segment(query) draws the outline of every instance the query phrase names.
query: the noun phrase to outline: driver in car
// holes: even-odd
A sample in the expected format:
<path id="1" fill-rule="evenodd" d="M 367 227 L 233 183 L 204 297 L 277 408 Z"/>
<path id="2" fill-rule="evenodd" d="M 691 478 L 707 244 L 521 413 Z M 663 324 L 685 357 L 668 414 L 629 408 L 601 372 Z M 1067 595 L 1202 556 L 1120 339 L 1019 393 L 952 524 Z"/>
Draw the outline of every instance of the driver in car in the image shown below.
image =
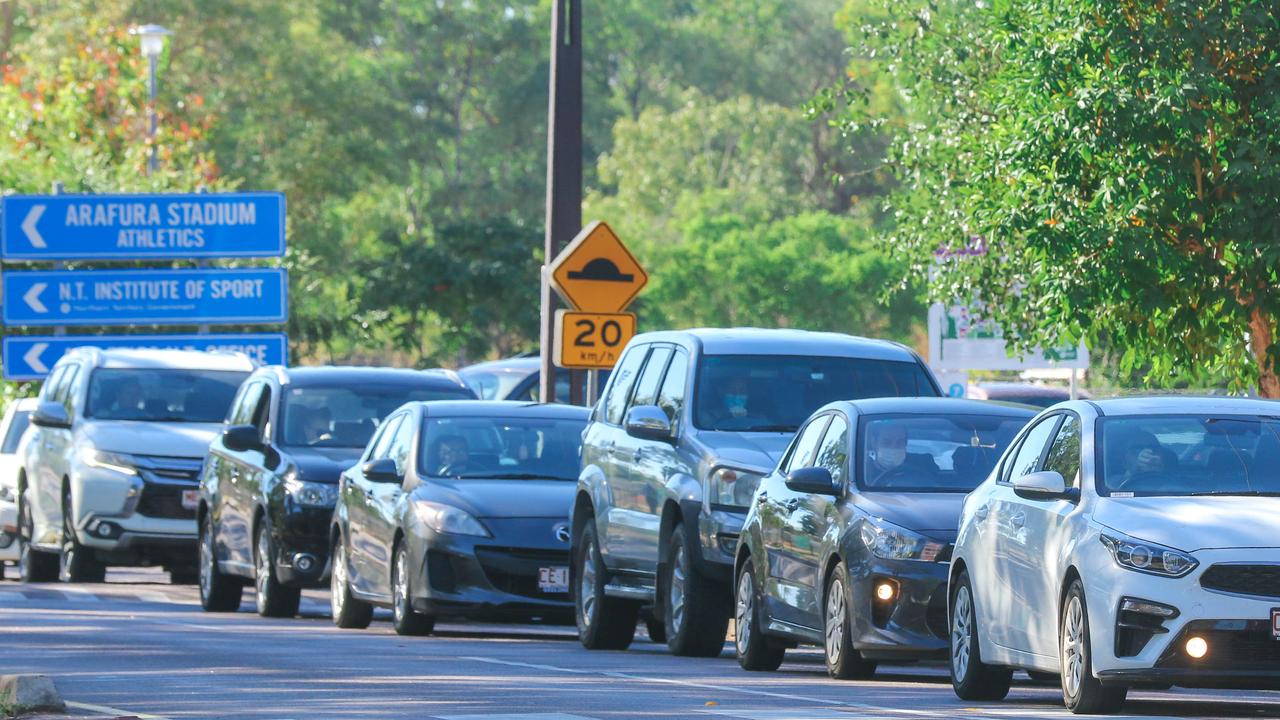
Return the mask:
<path id="1" fill-rule="evenodd" d="M 726 421 L 741 420 L 748 417 L 749 384 L 746 377 L 741 375 L 731 375 L 713 386 L 713 390 L 707 396 L 719 399 L 719 403 L 709 408 L 707 414 L 712 422 L 718 424 Z"/>
<path id="2" fill-rule="evenodd" d="M 113 416 L 118 419 L 140 419 L 144 417 L 143 403 L 144 395 L 142 386 L 136 379 L 125 377 L 120 383 L 115 394 L 111 409 Z"/>
<path id="3" fill-rule="evenodd" d="M 1163 447 L 1155 436 L 1147 432 L 1136 432 L 1128 441 L 1122 454 L 1122 471 L 1114 483 L 1116 488 L 1123 488 L 1136 478 L 1146 473 L 1165 471 L 1171 463 L 1167 462 L 1167 455 L 1172 454 Z"/>
<path id="4" fill-rule="evenodd" d="M 893 480 L 907 476 L 932 475 L 938 473 L 939 469 L 932 456 L 927 454 L 908 454 L 907 449 L 907 435 L 905 427 L 896 423 L 876 422 L 869 425 L 867 438 L 868 456 L 866 485 L 871 486 L 891 487 Z"/>
<path id="5" fill-rule="evenodd" d="M 455 476 L 468 469 L 469 451 L 468 444 L 462 436 L 452 435 L 440 439 L 437 444 L 437 456 L 439 467 L 436 476 Z"/>

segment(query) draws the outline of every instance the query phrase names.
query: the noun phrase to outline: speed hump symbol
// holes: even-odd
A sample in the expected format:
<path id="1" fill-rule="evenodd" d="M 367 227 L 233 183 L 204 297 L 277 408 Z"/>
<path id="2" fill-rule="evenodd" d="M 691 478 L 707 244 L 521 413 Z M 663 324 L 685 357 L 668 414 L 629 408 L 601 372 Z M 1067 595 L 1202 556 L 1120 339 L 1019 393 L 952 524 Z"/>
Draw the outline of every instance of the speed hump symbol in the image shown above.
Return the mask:
<path id="1" fill-rule="evenodd" d="M 551 284 L 564 299 L 577 310 L 596 313 L 618 313 L 626 309 L 648 280 L 647 273 L 608 225 L 600 220 L 585 227 L 554 260 L 549 268 Z"/>
<path id="2" fill-rule="evenodd" d="M 631 313 L 592 313 L 558 309 L 555 318 L 556 328 L 553 359 L 558 367 L 576 369 L 610 369 L 615 365 L 623 349 L 636 333 L 636 316 Z"/>

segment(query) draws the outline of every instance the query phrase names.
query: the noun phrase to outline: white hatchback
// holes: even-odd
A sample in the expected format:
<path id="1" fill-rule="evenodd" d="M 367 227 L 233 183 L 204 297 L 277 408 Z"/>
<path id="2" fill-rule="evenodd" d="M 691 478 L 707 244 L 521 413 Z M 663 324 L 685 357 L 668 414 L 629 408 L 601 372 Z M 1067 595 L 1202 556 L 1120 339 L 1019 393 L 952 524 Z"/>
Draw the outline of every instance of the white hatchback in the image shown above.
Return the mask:
<path id="1" fill-rule="evenodd" d="M 10 401 L 0 422 L 0 579 L 5 578 L 5 564 L 18 561 L 17 494 L 18 475 L 21 467 L 20 443 L 29 425 L 29 419 L 37 402 L 34 397 Z"/>
<path id="2" fill-rule="evenodd" d="M 1280 403 L 1250 399 L 1177 397 L 1068 402 L 1051 407 L 1026 426 L 988 479 L 966 498 L 950 578 L 951 671 L 954 689 L 963 700 L 1000 699 L 1008 693 L 1012 669 L 1060 675 L 1065 705 L 1075 713 L 1118 711 L 1131 685 L 1280 689 Z"/>

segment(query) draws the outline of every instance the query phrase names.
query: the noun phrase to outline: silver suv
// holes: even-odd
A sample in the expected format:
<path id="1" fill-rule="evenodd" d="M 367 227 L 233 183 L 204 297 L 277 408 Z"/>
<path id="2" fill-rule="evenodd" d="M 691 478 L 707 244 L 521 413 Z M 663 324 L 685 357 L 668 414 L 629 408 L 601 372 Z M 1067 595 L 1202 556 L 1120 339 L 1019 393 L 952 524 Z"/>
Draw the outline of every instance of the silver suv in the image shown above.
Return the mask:
<path id="1" fill-rule="evenodd" d="M 831 401 L 890 396 L 940 396 L 936 380 L 916 353 L 896 343 L 835 334 L 792 330 L 706 329 L 641 334 L 628 344 L 584 434 L 581 471 L 573 509 L 571 578 L 580 640 L 589 649 L 624 649 L 631 643 L 641 611 L 645 612 L 651 639 L 667 642 L 673 654 L 714 657 L 722 651 L 732 604 L 732 567 L 738 538 L 759 480 L 774 468 L 797 428 L 817 409 Z"/>
<path id="2" fill-rule="evenodd" d="M 174 583 L 194 582 L 196 559 L 196 515 L 199 475 L 206 449 L 216 434 L 240 384 L 255 366 L 242 354 L 168 350 L 106 350 L 80 347 L 67 353 L 55 366 L 43 385 L 31 422 L 31 434 L 25 444 L 18 484 L 20 553 L 19 568 L 23 581 L 102 582 L 107 565 L 163 565 Z"/>

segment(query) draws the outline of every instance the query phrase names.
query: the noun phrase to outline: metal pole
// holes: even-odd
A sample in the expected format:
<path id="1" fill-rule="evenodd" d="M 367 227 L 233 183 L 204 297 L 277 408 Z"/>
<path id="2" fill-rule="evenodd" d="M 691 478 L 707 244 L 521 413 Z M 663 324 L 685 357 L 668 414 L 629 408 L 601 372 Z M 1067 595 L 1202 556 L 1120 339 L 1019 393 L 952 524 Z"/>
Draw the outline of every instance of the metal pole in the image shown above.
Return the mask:
<path id="1" fill-rule="evenodd" d="M 1071 369 L 1070 381 L 1069 396 L 1070 400 L 1079 400 L 1077 376 L 1079 371 L 1075 368 Z"/>
<path id="2" fill-rule="evenodd" d="M 58 195 L 63 194 L 65 190 L 63 182 L 59 181 L 53 181 L 51 188 L 51 195 Z M 66 327 L 60 325 L 54 327 L 53 334 L 56 336 L 62 336 L 66 335 Z M 53 264 L 54 269 L 64 269 L 66 264 L 62 261 L 58 261 Z"/>
<path id="3" fill-rule="evenodd" d="M 600 389 L 599 385 L 600 381 L 600 371 L 596 370 L 587 371 L 586 404 L 589 407 L 594 406 L 598 400 Z"/>
<path id="4" fill-rule="evenodd" d="M 581 228 L 582 180 L 582 91 L 581 0 L 553 0 L 552 15 L 548 126 L 547 194 L 544 245 L 545 262 L 550 263 Z M 543 402 L 555 402 L 555 371 L 551 358 L 554 335 L 555 297 L 544 268 L 541 279 L 541 310 L 540 351 L 541 355 L 540 396 Z"/>
<path id="5" fill-rule="evenodd" d="M 153 54 L 148 57 L 149 65 L 149 105 L 148 109 L 149 121 L 149 131 L 148 135 L 150 154 L 147 174 L 148 178 L 153 175 L 157 168 L 157 149 L 155 143 L 158 119 L 156 109 L 158 56 Z"/>

